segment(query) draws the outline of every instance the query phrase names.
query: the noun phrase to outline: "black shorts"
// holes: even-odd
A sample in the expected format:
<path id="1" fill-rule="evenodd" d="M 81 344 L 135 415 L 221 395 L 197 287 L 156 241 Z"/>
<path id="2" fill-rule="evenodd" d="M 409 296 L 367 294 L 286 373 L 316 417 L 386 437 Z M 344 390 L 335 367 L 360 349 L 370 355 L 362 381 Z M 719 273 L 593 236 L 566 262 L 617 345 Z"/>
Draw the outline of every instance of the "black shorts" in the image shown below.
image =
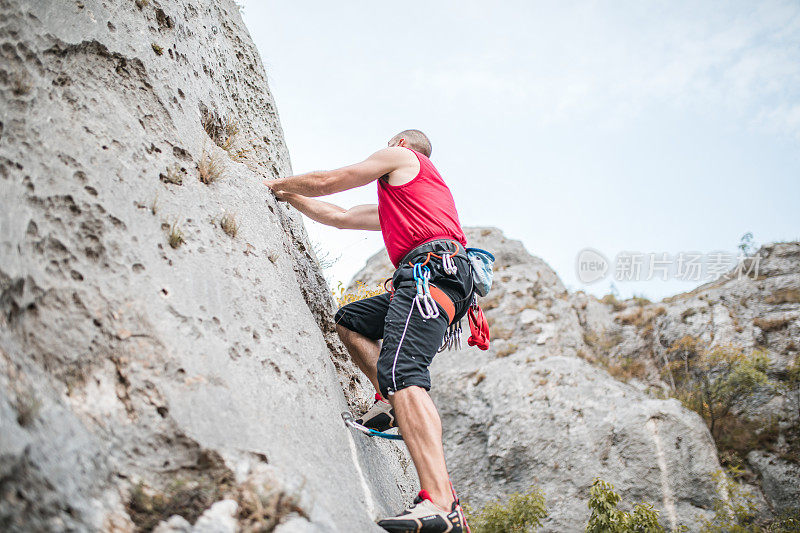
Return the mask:
<path id="1" fill-rule="evenodd" d="M 416 286 L 413 276 L 413 268 L 408 262 L 423 262 L 429 250 L 436 254 L 451 253 L 455 248 L 454 241 L 438 240 L 420 246 L 406 256 L 392 277 L 393 295 L 386 293 L 348 304 L 340 308 L 336 314 L 336 323 L 374 340 L 383 339 L 377 366 L 380 391 L 385 397 L 395 391 L 411 386 L 419 386 L 430 391 L 431 383 L 428 368 L 440 347 L 449 324 L 459 320 L 466 314 L 472 299 L 473 283 L 471 266 L 460 243 L 459 252 L 453 259 L 458 271 L 453 275 L 445 273 L 441 259 L 432 257 L 427 264 L 431 271 L 430 285 L 439 289 L 452 303 L 452 308 L 447 309 L 437 302 L 439 317 L 430 319 L 423 319 L 415 302 Z M 452 321 L 447 313 L 452 313 Z"/>

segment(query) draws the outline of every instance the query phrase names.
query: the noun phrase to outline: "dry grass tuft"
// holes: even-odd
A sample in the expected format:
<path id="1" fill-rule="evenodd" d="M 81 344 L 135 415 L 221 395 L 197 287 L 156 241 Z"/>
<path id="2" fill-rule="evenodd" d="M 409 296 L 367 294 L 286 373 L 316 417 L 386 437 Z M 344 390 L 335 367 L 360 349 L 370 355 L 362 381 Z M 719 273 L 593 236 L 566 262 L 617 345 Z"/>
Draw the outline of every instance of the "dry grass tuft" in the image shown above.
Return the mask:
<path id="1" fill-rule="evenodd" d="M 795 303 L 800 303 L 800 289 L 792 288 L 782 288 L 776 290 L 764 299 L 765 303 L 772 304 Z"/>
<path id="2" fill-rule="evenodd" d="M 626 382 L 634 378 L 642 380 L 647 376 L 647 370 L 645 365 L 641 360 L 630 357 L 625 357 L 619 362 L 606 360 L 602 360 L 601 363 L 614 378 Z"/>
<path id="3" fill-rule="evenodd" d="M 233 238 L 237 236 L 239 227 L 235 214 L 226 212 L 222 217 L 219 222 L 220 226 L 226 234 Z"/>
<path id="4" fill-rule="evenodd" d="M 242 533 L 271 532 L 290 514 L 295 514 L 308 519 L 306 511 L 300 506 L 299 498 L 294 494 L 290 494 L 285 491 L 269 487 L 255 487 L 251 485 L 245 485 L 239 489 L 235 497 L 239 505 L 238 520 Z"/>
<path id="5" fill-rule="evenodd" d="M 223 121 L 222 130 L 224 134 L 222 140 L 216 142 L 229 156 L 234 162 L 244 162 L 249 160 L 251 149 L 242 145 L 242 140 L 239 135 L 240 130 L 238 121 L 233 120 L 226 117 Z"/>
<path id="6" fill-rule="evenodd" d="M 624 325 L 633 325 L 640 328 L 650 326 L 655 318 L 665 314 L 666 310 L 662 305 L 651 309 L 640 306 L 637 306 L 617 316 L 615 320 Z"/>
<path id="7" fill-rule="evenodd" d="M 177 164 L 170 165 L 163 173 L 159 174 L 159 179 L 163 182 L 177 185 L 181 185 L 183 182 L 183 178 L 186 172 L 186 169 L 182 167 L 176 163 Z"/>
<path id="8" fill-rule="evenodd" d="M 203 107 L 201 112 L 202 113 L 201 123 L 204 130 L 211 139 L 216 143 L 222 129 L 222 122 L 217 112 L 213 110 L 208 110 Z"/>
<path id="9" fill-rule="evenodd" d="M 176 249 L 186 242 L 182 231 L 179 226 L 176 220 L 170 227 L 168 235 L 168 242 L 170 246 L 174 249 Z"/>
<path id="10" fill-rule="evenodd" d="M 501 358 L 506 357 L 514 353 L 518 350 L 518 346 L 512 343 L 508 343 L 498 350 L 495 354 L 496 358 Z"/>
<path id="11" fill-rule="evenodd" d="M 622 310 L 626 308 L 626 304 L 624 302 L 620 302 L 613 294 L 606 294 L 600 301 L 607 305 L 611 305 L 614 311 L 617 312 Z"/>
<path id="12" fill-rule="evenodd" d="M 251 147 L 246 147 L 246 142 L 242 139 L 239 121 L 233 118 L 220 116 L 215 110 L 207 110 L 203 112 L 202 121 L 202 125 L 207 134 L 215 144 L 224 150 L 234 162 L 251 162 L 250 155 L 252 151 Z"/>
<path id="13" fill-rule="evenodd" d="M 199 179 L 204 184 L 209 185 L 222 178 L 223 176 L 223 165 L 221 160 L 215 155 L 211 155 L 204 150 L 201 156 L 200 162 L 197 164 Z"/>
<path id="14" fill-rule="evenodd" d="M 361 281 L 357 281 L 356 286 L 352 292 L 347 292 L 347 290 L 341 282 L 339 282 L 336 289 L 331 292 L 339 307 L 343 306 L 350 303 L 381 294 L 387 292 L 381 283 L 373 287 L 369 287 Z M 279 258 L 278 254 L 273 251 L 269 253 L 269 259 L 272 263 L 276 263 Z"/>
<path id="15" fill-rule="evenodd" d="M 223 119 L 223 129 L 225 133 L 228 137 L 233 137 L 239 134 L 240 130 L 238 121 L 234 119 L 230 119 L 228 116 Z"/>
<path id="16" fill-rule="evenodd" d="M 681 317 L 684 321 L 688 318 L 696 314 L 697 310 L 694 308 L 687 308 L 681 313 Z"/>
<path id="17" fill-rule="evenodd" d="M 793 320 L 792 316 L 788 314 L 779 314 L 775 315 L 771 315 L 763 317 L 758 317 L 753 320 L 753 324 L 765 332 L 774 331 L 782 328 Z"/>
<path id="18" fill-rule="evenodd" d="M 624 340 L 622 335 L 620 332 L 616 331 L 609 333 L 605 331 L 597 333 L 595 332 L 588 331 L 584 333 L 584 342 L 588 345 L 595 351 L 601 354 L 607 354 L 611 351 Z"/>
<path id="19" fill-rule="evenodd" d="M 127 503 L 127 510 L 132 520 L 138 527 L 140 531 L 149 531 L 156 527 L 159 523 L 173 515 L 179 515 L 191 521 L 197 519 L 206 507 L 210 506 L 217 494 L 213 486 L 181 482 L 175 482 L 163 492 L 159 492 L 145 487 L 142 482 L 132 488 L 129 501 Z"/>
<path id="20" fill-rule="evenodd" d="M 163 47 L 161 46 L 156 43 L 152 43 L 151 45 L 154 52 L 159 56 L 163 55 Z"/>
<path id="21" fill-rule="evenodd" d="M 513 336 L 514 332 L 511 328 L 507 328 L 495 325 L 494 323 L 489 322 L 490 330 L 490 335 L 491 339 L 504 340 L 508 340 Z"/>

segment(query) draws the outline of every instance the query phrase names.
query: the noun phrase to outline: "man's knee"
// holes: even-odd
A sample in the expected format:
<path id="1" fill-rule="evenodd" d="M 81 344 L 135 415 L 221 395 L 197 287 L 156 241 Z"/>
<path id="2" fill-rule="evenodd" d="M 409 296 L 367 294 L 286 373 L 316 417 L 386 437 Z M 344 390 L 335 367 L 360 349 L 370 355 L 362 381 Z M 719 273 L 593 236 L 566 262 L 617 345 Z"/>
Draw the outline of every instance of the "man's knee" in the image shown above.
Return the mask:
<path id="1" fill-rule="evenodd" d="M 336 323 L 336 331 L 341 340 L 346 343 L 346 342 L 360 340 L 373 341 L 367 337 L 359 332 L 352 329 L 341 323 Z"/>
<path id="2" fill-rule="evenodd" d="M 380 393 L 386 398 L 397 392 L 410 388 L 417 388 L 425 391 L 429 391 L 431 387 L 429 374 L 427 370 L 416 369 L 415 371 L 409 371 L 408 369 L 396 368 L 392 361 L 387 358 L 380 357 L 378 361 L 377 366 L 377 376 Z"/>

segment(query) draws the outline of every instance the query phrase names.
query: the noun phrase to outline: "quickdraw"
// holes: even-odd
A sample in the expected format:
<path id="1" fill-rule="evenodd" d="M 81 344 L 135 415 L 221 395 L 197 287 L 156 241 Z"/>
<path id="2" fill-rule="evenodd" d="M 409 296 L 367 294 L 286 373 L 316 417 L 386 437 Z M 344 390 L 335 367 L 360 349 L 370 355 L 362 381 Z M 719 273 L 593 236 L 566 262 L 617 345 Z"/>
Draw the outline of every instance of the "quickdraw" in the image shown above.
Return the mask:
<path id="1" fill-rule="evenodd" d="M 478 299 L 477 294 L 473 294 L 472 301 L 469 309 L 468 316 L 471 333 L 468 343 L 471 346 L 477 346 L 484 350 L 488 348 L 489 340 L 489 331 L 482 311 L 478 303 Z M 442 352 L 449 349 L 454 349 L 459 350 L 462 348 L 461 337 L 462 333 L 461 320 L 450 325 L 443 339 L 443 343 L 438 351 Z"/>
<path id="2" fill-rule="evenodd" d="M 431 274 L 429 267 L 425 266 L 421 263 L 417 263 L 413 265 L 413 274 L 416 285 L 416 295 L 414 300 L 423 319 L 436 319 L 439 315 L 438 307 L 430 292 L 429 282 Z"/>
<path id="3" fill-rule="evenodd" d="M 447 275 L 455 275 L 457 272 L 457 268 L 453 260 L 455 253 L 449 256 L 445 255 L 441 256 L 443 269 Z"/>
<path id="4" fill-rule="evenodd" d="M 353 415 L 349 412 L 343 412 L 341 415 L 347 427 L 354 429 L 369 437 L 378 437 L 391 440 L 403 440 L 403 437 L 399 434 L 392 434 L 375 430 L 364 426 L 355 422 Z"/>
<path id="5" fill-rule="evenodd" d="M 461 350 L 461 336 L 462 330 L 460 320 L 450 325 L 444 337 L 442 345 L 439 350 L 439 352 L 450 349 Z"/>
<path id="6" fill-rule="evenodd" d="M 435 300 L 431 295 L 429 287 L 429 282 L 431 274 L 430 269 L 426 264 L 434 257 L 442 260 L 442 267 L 446 274 L 451 275 L 455 275 L 458 270 L 453 258 L 458 254 L 459 246 L 457 243 L 455 251 L 450 254 L 439 255 L 429 251 L 426 256 L 425 261 L 416 263 L 409 263 L 413 268 L 413 274 L 416 285 L 417 293 L 415 297 L 415 303 L 423 319 L 431 319 L 439 317 L 439 311 Z"/>

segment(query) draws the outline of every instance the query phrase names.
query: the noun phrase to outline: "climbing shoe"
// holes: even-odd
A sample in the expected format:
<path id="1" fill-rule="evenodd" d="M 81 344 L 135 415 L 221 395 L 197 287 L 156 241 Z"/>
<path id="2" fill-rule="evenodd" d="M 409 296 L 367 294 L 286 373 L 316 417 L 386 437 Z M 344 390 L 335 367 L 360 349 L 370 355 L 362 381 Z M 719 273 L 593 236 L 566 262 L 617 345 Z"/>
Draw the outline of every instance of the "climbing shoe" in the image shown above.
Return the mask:
<path id="1" fill-rule="evenodd" d="M 470 531 L 468 527 L 458 500 L 454 501 L 449 512 L 445 512 L 434 505 L 427 491 L 422 490 L 416 498 L 412 506 L 395 517 L 387 518 L 379 521 L 378 525 L 387 531 L 398 533 L 469 533 Z"/>
<path id="2" fill-rule="evenodd" d="M 375 398 L 375 402 L 369 410 L 355 421 L 363 426 L 381 432 L 385 431 L 396 426 L 395 419 L 395 414 L 389 402 L 382 397 L 380 393 L 376 393 Z"/>

